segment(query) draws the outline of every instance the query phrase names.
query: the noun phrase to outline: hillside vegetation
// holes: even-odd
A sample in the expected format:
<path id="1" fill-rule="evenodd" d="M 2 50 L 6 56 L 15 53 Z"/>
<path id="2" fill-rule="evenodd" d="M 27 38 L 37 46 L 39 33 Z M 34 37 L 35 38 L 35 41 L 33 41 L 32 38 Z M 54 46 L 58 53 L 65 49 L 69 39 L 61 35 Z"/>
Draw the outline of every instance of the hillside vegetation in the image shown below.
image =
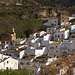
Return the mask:
<path id="1" fill-rule="evenodd" d="M 65 9 L 69 11 L 71 15 L 72 14 L 75 13 L 75 9 L 74 11 L 75 7 L 75 0 L 34 0 L 36 1 L 42 5 L 43 6 L 51 6 L 55 8 L 60 10 L 64 10 Z"/>
<path id="2" fill-rule="evenodd" d="M 23 69 L 18 70 L 20 71 L 15 70 L 17 71 L 11 70 L 6 69 L 8 70 L 0 70 L 0 75 L 34 75 L 25 68 Z"/>
<path id="3" fill-rule="evenodd" d="M 66 7 L 69 7 L 75 5 L 75 0 L 34 0 L 41 4 L 41 5 L 44 5 L 44 6 L 51 6 L 51 5 L 54 6 L 54 3 L 56 5 L 66 6 Z M 53 4 L 53 5 L 52 5 Z"/>
<path id="4" fill-rule="evenodd" d="M 31 3 L 27 2 L 27 5 L 19 6 L 17 6 L 13 4 L 8 5 L 8 6 L 3 4 L 1 5 L 0 10 L 0 34 L 4 33 L 8 32 L 6 33 L 11 33 L 12 27 L 14 27 L 17 34 L 17 37 L 22 37 L 22 38 L 30 36 L 28 35 L 34 32 L 38 31 L 42 29 L 42 20 L 39 19 L 38 21 L 37 14 L 36 13 L 41 9 L 37 8 L 40 6 L 35 6 L 37 7 L 33 6 L 33 4 L 36 5 L 34 2 L 32 5 L 28 5 Z"/>
<path id="5" fill-rule="evenodd" d="M 44 30 L 43 26 L 42 28 L 43 22 L 41 19 L 41 17 L 44 17 L 49 18 L 53 16 L 58 12 L 55 12 L 59 9 L 63 8 L 69 11 L 71 14 L 75 12 L 75 1 L 73 0 L 63 0 L 65 1 L 61 0 L 23 0 L 22 3 L 23 1 L 23 5 L 21 6 L 16 6 L 15 4 L 11 4 L 11 3 L 8 5 L 4 4 L 6 3 L 0 4 L 0 34 L 7 32 L 7 33 L 11 33 L 12 27 L 14 27 L 17 34 L 17 37 L 22 37 L 22 38 L 30 36 L 28 35 L 37 31 Z M 43 8 L 43 6 L 47 6 L 49 8 Z M 42 16 L 39 14 L 43 14 L 47 16 Z"/>

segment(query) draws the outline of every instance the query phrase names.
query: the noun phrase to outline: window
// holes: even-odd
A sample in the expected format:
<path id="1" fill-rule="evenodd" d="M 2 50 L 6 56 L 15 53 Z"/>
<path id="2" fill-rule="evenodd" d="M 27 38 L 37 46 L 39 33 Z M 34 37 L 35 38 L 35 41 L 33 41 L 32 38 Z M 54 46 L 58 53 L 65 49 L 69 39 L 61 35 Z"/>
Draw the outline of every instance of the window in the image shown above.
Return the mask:
<path id="1" fill-rule="evenodd" d="M 62 18 L 64 18 L 63 15 Z"/>
<path id="2" fill-rule="evenodd" d="M 63 38 L 63 33 L 62 36 Z"/>
<path id="3" fill-rule="evenodd" d="M 29 61 L 28 63 L 27 61 L 26 65 L 30 65 Z"/>
<path id="4" fill-rule="evenodd" d="M 57 37 L 57 35 L 54 36 Z"/>
<path id="5" fill-rule="evenodd" d="M 71 49 L 68 49 L 68 53 L 70 50 Z"/>
<path id="6" fill-rule="evenodd" d="M 53 50 L 50 51 L 53 52 Z"/>
<path id="7" fill-rule="evenodd" d="M 19 55 L 18 54 L 14 54 L 14 56 L 19 57 Z"/>
<path id="8" fill-rule="evenodd" d="M 64 20 L 61 21 L 64 22 Z"/>
<path id="9" fill-rule="evenodd" d="M 24 65 L 24 63 L 22 62 L 19 63 L 22 65 Z"/>
<path id="10" fill-rule="evenodd" d="M 63 12 L 62 15 L 64 14 Z"/>
<path id="11" fill-rule="evenodd" d="M 8 60 L 7 63 L 9 63 Z"/>
<path id="12" fill-rule="evenodd" d="M 56 57 L 56 55 L 53 56 Z"/>
<path id="13" fill-rule="evenodd" d="M 54 49 L 54 47 L 50 47 L 50 49 Z"/>
<path id="14" fill-rule="evenodd" d="M 35 63 L 34 65 L 33 63 L 33 67 L 36 67 Z"/>
<path id="15" fill-rule="evenodd" d="M 56 52 L 58 52 L 57 50 Z"/>
<path id="16" fill-rule="evenodd" d="M 8 67 L 5 68 L 8 70 Z"/>
<path id="17" fill-rule="evenodd" d="M 72 51 L 74 52 L 75 50 L 73 49 Z"/>
<path id="18" fill-rule="evenodd" d="M 60 32 L 59 29 L 58 32 Z"/>
<path id="19" fill-rule="evenodd" d="M 56 47 L 57 49 L 57 46 Z"/>
<path id="20" fill-rule="evenodd" d="M 60 37 L 60 35 L 57 36 Z"/>

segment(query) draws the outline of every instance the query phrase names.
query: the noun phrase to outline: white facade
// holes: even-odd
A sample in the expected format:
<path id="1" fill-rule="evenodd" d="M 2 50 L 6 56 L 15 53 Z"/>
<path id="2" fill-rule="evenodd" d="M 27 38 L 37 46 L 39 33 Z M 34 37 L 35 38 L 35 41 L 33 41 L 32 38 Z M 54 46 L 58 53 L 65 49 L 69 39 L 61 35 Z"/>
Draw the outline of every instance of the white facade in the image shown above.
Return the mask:
<path id="1" fill-rule="evenodd" d="M 29 36 L 30 38 L 38 36 L 37 35 L 37 33 L 33 33 L 35 34 L 30 34 Z"/>
<path id="2" fill-rule="evenodd" d="M 4 60 L 0 61 L 0 71 L 2 69 L 6 69 L 4 70 L 9 69 L 14 69 L 12 70 L 17 69 L 18 69 L 18 60 L 11 58 L 5 58 L 7 59 L 2 59 Z"/>
<path id="3" fill-rule="evenodd" d="M 70 49 L 71 53 L 75 53 L 75 41 L 73 41 L 70 45 Z"/>
<path id="4" fill-rule="evenodd" d="M 68 40 L 64 40 L 61 44 L 61 55 L 62 53 L 65 54 L 71 53 L 70 48 L 71 48 L 70 43 L 70 41 Z"/>
<path id="5" fill-rule="evenodd" d="M 75 19 L 75 17 L 69 17 L 69 21 L 73 19 Z"/>
<path id="6" fill-rule="evenodd" d="M 69 37 L 69 30 L 63 30 L 61 31 L 56 31 L 54 34 L 54 39 L 56 42 L 59 38 L 61 40 L 64 39 L 68 39 Z"/>
<path id="7" fill-rule="evenodd" d="M 51 32 L 49 33 L 55 32 L 56 28 L 52 27 L 48 28 L 46 30 L 47 33 Z"/>
<path id="8" fill-rule="evenodd" d="M 34 43 L 30 43 L 29 45 L 33 47 L 35 48 L 33 49 L 36 49 L 41 46 L 41 44 L 36 42 Z"/>
<path id="9" fill-rule="evenodd" d="M 42 37 L 40 42 L 41 44 L 41 46 L 46 46 L 46 48 L 49 44 L 49 42 L 52 38 L 52 34 L 48 33 L 46 34 Z"/>
<path id="10" fill-rule="evenodd" d="M 60 56 L 61 52 L 60 54 L 60 50 L 61 42 L 56 41 L 58 42 L 54 42 L 50 44 L 49 43 L 48 50 L 48 54 L 56 56 Z"/>
<path id="11" fill-rule="evenodd" d="M 75 14 L 72 14 L 72 17 L 75 17 Z"/>
<path id="12" fill-rule="evenodd" d="M 75 33 L 75 25 L 71 25 L 71 32 L 74 33 Z"/>
<path id="13" fill-rule="evenodd" d="M 33 56 L 40 55 L 47 54 L 47 48 L 45 47 L 40 47 L 36 49 L 33 49 L 27 48 L 27 50 L 25 50 L 25 56 L 28 55 L 35 55 Z"/>
<path id="14" fill-rule="evenodd" d="M 17 51 L 19 50 L 5 50 L 7 51 L 3 51 L 2 54 L 10 56 L 17 59 L 21 59 L 24 55 L 25 54 L 25 50 Z"/>
<path id="15" fill-rule="evenodd" d="M 45 47 L 41 47 L 35 50 L 35 55 L 40 55 L 47 54 L 47 48 Z"/>
<path id="16" fill-rule="evenodd" d="M 50 27 L 48 26 L 53 26 L 58 27 L 58 18 L 52 18 L 54 19 L 49 19 L 48 22 L 43 24 L 45 26 Z"/>
<path id="17" fill-rule="evenodd" d="M 30 35 L 30 38 L 35 37 L 39 37 L 46 33 L 45 31 L 40 31 L 42 32 L 37 32 L 33 34 Z"/>

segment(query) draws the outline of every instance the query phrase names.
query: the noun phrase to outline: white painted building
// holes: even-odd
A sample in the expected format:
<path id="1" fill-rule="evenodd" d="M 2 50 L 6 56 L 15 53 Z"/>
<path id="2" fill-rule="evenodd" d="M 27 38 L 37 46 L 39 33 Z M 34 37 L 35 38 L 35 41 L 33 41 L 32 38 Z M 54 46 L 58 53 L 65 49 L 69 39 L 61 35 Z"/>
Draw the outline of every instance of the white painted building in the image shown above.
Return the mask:
<path id="1" fill-rule="evenodd" d="M 56 30 L 55 34 L 54 32 L 54 40 L 57 41 L 58 40 L 69 39 L 69 30 L 65 30 L 65 28 L 61 29 Z"/>
<path id="2" fill-rule="evenodd" d="M 25 57 L 20 60 L 20 64 L 22 67 L 27 67 L 27 68 L 29 71 L 32 71 L 34 73 L 34 75 L 39 75 L 40 72 L 40 68 L 43 67 L 43 65 L 48 65 L 58 59 L 55 57 L 54 58 L 50 58 L 50 56 L 47 55 L 42 55 L 35 58 L 35 56 L 27 56 L 27 57 Z M 33 58 L 33 61 L 32 61 Z M 35 58 L 35 59 L 34 58 Z"/>
<path id="3" fill-rule="evenodd" d="M 37 37 L 39 37 L 46 33 L 45 31 L 40 31 L 42 32 L 38 32 L 31 34 L 30 33 L 30 38 Z"/>
<path id="4" fill-rule="evenodd" d="M 25 51 L 25 56 L 28 55 L 40 55 L 47 54 L 47 48 L 43 46 L 41 46 L 36 49 L 33 48 L 32 50 L 31 47 L 28 47 Z"/>
<path id="5" fill-rule="evenodd" d="M 71 25 L 71 33 L 75 33 L 75 25 Z"/>
<path id="6" fill-rule="evenodd" d="M 75 17 L 69 17 L 69 21 L 73 19 L 75 19 Z"/>
<path id="7" fill-rule="evenodd" d="M 61 54 L 67 54 L 71 53 L 71 49 L 70 51 L 71 46 L 69 45 L 71 45 L 69 40 L 63 40 L 63 42 L 61 43 L 61 47 L 60 51 L 61 49 Z"/>
<path id="8" fill-rule="evenodd" d="M 75 53 L 75 41 L 72 41 L 70 45 L 70 49 L 71 53 Z"/>
<path id="9" fill-rule="evenodd" d="M 48 22 L 43 24 L 45 26 L 50 27 L 48 26 L 53 26 L 57 28 L 58 28 L 58 18 L 51 18 L 53 19 L 49 19 Z"/>
<path id="10" fill-rule="evenodd" d="M 47 33 L 42 36 L 44 37 L 41 37 L 40 44 L 41 42 L 41 46 L 46 46 L 46 48 L 49 44 L 49 42 L 52 38 L 52 34 L 51 33 Z"/>
<path id="11" fill-rule="evenodd" d="M 75 19 L 75 14 L 71 14 L 73 15 L 70 17 L 69 16 L 69 21 L 73 19 Z"/>
<path id="12" fill-rule="evenodd" d="M 19 50 L 10 50 L 2 51 L 2 54 L 10 56 L 17 59 L 22 59 L 20 58 L 24 57 L 25 53 L 25 51 L 21 49 Z"/>
<path id="13" fill-rule="evenodd" d="M 72 17 L 75 17 L 75 14 L 72 14 Z"/>
<path id="14" fill-rule="evenodd" d="M 39 47 L 39 48 L 35 50 L 35 55 L 40 55 L 47 54 L 47 47 L 43 46 Z"/>
<path id="15" fill-rule="evenodd" d="M 0 71 L 2 69 L 6 69 L 4 70 L 9 69 L 14 69 L 12 70 L 17 69 L 18 69 L 18 60 L 17 60 L 13 58 L 9 57 L 10 58 L 5 58 L 2 60 L 0 60 Z"/>
<path id="16" fill-rule="evenodd" d="M 50 27 L 46 29 L 47 34 L 48 33 L 51 33 L 56 31 L 56 28 L 54 27 Z"/>
<path id="17" fill-rule="evenodd" d="M 48 54 L 55 56 L 60 56 L 61 52 L 60 54 L 60 50 L 61 42 L 59 41 L 54 41 L 56 42 L 51 42 L 53 43 L 49 44 L 48 49 Z"/>

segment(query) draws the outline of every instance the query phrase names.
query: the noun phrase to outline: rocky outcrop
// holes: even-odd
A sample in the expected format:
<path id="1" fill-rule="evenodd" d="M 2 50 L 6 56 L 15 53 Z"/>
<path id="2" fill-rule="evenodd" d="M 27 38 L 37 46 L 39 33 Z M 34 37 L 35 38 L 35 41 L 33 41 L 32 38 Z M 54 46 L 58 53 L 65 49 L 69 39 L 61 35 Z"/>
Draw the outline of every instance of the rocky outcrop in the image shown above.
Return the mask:
<path id="1" fill-rule="evenodd" d="M 52 10 L 49 15 L 55 17 L 57 16 L 57 14 L 55 10 Z"/>
<path id="2" fill-rule="evenodd" d="M 48 14 L 46 10 L 42 10 L 44 11 L 39 11 L 38 16 L 38 18 L 45 18 L 49 15 Z"/>
<path id="3" fill-rule="evenodd" d="M 29 15 L 22 15 L 21 18 L 23 20 L 29 19 Z"/>

